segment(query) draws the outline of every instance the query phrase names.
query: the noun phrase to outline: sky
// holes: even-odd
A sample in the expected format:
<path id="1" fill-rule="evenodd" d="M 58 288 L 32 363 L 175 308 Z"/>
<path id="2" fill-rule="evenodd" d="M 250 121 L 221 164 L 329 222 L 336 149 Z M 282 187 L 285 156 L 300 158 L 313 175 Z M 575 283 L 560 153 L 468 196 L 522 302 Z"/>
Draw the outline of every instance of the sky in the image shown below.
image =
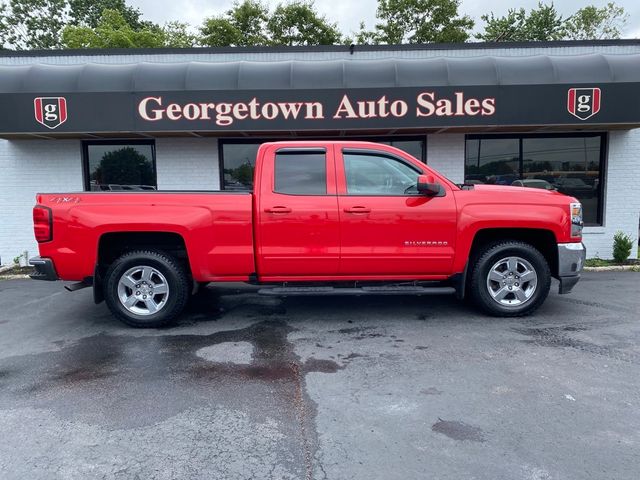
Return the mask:
<path id="1" fill-rule="evenodd" d="M 127 3 L 140 9 L 145 19 L 161 24 L 171 20 L 179 20 L 195 26 L 200 26 L 204 18 L 222 13 L 230 8 L 234 0 L 128 0 Z M 372 28 L 375 23 L 376 0 L 315 0 L 316 9 L 330 20 L 337 23 L 342 32 L 347 35 L 358 30 L 359 22 L 364 21 L 368 28 Z M 623 38 L 640 38 L 640 2 L 636 0 L 616 0 L 617 4 L 623 6 L 629 15 L 627 27 L 623 33 Z M 516 2 L 505 0 L 491 0 L 491 11 L 497 15 L 503 15 L 511 8 L 523 7 L 528 10 L 537 6 L 538 0 L 523 0 Z M 583 6 L 592 4 L 601 7 L 609 1 L 587 0 L 560 0 L 555 2 L 556 8 L 564 17 L 568 16 Z M 479 17 L 488 11 L 485 1 L 462 0 L 459 12 L 469 15 L 476 20 L 476 32 L 482 23 Z M 273 6 L 281 2 L 281 0 L 262 0 Z"/>

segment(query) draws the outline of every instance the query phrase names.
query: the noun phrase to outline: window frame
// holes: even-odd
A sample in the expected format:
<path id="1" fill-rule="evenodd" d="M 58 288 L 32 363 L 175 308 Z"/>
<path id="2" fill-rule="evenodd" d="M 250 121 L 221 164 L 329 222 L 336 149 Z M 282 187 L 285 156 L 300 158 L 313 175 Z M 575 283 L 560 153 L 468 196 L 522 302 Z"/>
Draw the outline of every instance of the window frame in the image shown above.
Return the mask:
<path id="1" fill-rule="evenodd" d="M 220 190 L 225 191 L 224 176 L 225 165 L 224 160 L 224 144 L 254 144 L 258 145 L 269 142 L 288 141 L 354 141 L 388 142 L 397 141 L 421 141 L 421 158 L 416 159 L 427 165 L 427 134 L 422 135 L 385 135 L 377 136 L 373 135 L 369 136 L 341 136 L 337 135 L 333 136 L 315 136 L 311 137 L 295 136 L 269 137 L 245 138 L 218 138 L 218 147 L 219 177 Z M 254 190 L 246 190 L 250 192 Z"/>
<path id="2" fill-rule="evenodd" d="M 467 170 L 467 152 L 468 140 L 505 139 L 517 139 L 519 142 L 519 178 L 523 178 L 524 163 L 523 154 L 523 140 L 529 138 L 571 138 L 600 137 L 600 151 L 599 158 L 600 180 L 598 187 L 599 202 L 596 214 L 597 222 L 592 224 L 585 224 L 586 227 L 601 227 L 605 225 L 605 217 L 604 219 L 607 176 L 608 146 L 608 132 L 598 131 L 591 132 L 573 132 L 551 133 L 507 133 L 485 134 L 465 134 L 464 164 L 464 177 L 466 180 Z"/>
<path id="3" fill-rule="evenodd" d="M 81 143 L 81 148 L 82 152 L 81 157 L 82 161 L 83 183 L 84 192 L 91 192 L 90 187 L 89 154 L 88 147 L 94 145 L 102 145 L 106 146 L 111 145 L 149 145 L 151 148 L 154 185 L 156 193 L 158 190 L 156 156 L 156 148 L 155 139 L 111 139 L 107 140 L 83 140 Z M 105 194 L 110 192 L 101 192 Z"/>

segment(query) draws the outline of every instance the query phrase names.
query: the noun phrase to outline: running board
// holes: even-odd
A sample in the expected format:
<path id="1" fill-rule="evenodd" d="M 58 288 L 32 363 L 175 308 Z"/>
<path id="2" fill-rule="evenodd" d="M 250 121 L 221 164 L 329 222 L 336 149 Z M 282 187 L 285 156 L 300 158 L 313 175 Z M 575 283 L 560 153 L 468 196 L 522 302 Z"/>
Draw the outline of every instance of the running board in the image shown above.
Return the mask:
<path id="1" fill-rule="evenodd" d="M 352 287 L 334 287 L 330 286 L 322 287 L 277 287 L 263 288 L 257 291 L 258 295 L 275 296 L 292 296 L 355 295 L 432 295 L 455 294 L 456 290 L 452 287 L 433 287 L 411 286 L 374 286 Z"/>

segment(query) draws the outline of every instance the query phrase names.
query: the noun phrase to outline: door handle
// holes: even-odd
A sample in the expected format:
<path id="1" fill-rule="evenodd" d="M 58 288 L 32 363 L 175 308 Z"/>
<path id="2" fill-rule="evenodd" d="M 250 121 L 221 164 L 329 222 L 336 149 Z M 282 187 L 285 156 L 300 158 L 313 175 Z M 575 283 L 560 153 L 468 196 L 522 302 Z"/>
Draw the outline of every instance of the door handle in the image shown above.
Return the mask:
<path id="1" fill-rule="evenodd" d="M 276 206 L 269 208 L 265 208 L 265 212 L 268 213 L 280 214 L 285 213 L 289 213 L 292 211 L 291 208 L 284 206 Z"/>
<path id="2" fill-rule="evenodd" d="M 371 208 L 363 206 L 352 206 L 354 207 L 350 207 L 344 208 L 344 212 L 349 213 L 361 214 L 364 213 L 369 213 L 371 212 Z"/>

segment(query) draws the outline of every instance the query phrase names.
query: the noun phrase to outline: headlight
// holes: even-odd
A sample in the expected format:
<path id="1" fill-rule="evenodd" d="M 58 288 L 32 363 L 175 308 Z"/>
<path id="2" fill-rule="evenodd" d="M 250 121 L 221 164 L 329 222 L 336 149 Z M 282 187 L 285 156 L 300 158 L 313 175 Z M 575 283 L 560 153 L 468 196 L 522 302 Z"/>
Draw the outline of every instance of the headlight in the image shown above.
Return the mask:
<path id="1" fill-rule="evenodd" d="M 571 223 L 571 237 L 581 237 L 584 223 L 583 220 L 583 209 L 581 203 L 570 203 Z"/>

